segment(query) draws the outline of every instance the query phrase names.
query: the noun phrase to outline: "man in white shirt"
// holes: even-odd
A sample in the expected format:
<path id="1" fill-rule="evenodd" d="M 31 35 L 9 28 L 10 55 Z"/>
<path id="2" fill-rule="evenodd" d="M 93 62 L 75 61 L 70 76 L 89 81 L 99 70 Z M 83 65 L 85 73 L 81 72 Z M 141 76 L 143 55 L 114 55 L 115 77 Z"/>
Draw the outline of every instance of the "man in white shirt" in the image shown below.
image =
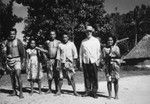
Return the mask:
<path id="1" fill-rule="evenodd" d="M 97 94 L 95 93 L 97 93 L 98 85 L 98 77 L 97 68 L 96 64 L 99 62 L 100 58 L 100 43 L 98 39 L 92 36 L 92 34 L 94 31 L 93 27 L 91 26 L 87 26 L 86 29 L 86 34 L 87 38 L 82 41 L 80 48 L 80 65 L 81 69 L 83 66 L 84 77 L 85 87 L 86 91 L 84 95 L 85 96 L 94 96 L 92 97 L 97 98 Z"/>
<path id="2" fill-rule="evenodd" d="M 61 89 L 63 82 L 63 78 L 66 78 L 68 80 L 68 84 L 71 85 L 74 91 L 74 95 L 77 96 L 78 96 L 78 92 L 77 94 L 75 85 L 74 76 L 75 72 L 74 65 L 75 61 L 78 57 L 77 50 L 73 42 L 69 41 L 69 36 L 67 34 L 63 34 L 63 42 L 59 44 L 58 50 L 57 52 L 57 56 L 56 60 L 57 59 L 59 63 L 58 64 L 58 68 L 60 73 L 59 80 L 60 78 L 59 83 L 59 87 L 58 91 L 56 95 L 60 95 L 61 93 Z"/>

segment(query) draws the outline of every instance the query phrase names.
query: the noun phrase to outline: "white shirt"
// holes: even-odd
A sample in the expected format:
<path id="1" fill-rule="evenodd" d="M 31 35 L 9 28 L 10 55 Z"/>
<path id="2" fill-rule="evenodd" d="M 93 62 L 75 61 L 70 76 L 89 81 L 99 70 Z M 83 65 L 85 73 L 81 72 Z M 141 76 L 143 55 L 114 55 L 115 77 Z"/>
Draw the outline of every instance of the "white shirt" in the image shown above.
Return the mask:
<path id="1" fill-rule="evenodd" d="M 81 44 L 80 49 L 80 64 L 82 64 L 82 62 L 86 64 L 89 64 L 89 62 L 94 63 L 96 63 L 100 58 L 100 51 L 101 53 L 100 43 L 98 39 L 92 36 L 92 37 L 88 39 L 89 38 L 84 39 Z"/>
<path id="2" fill-rule="evenodd" d="M 73 59 L 77 59 L 78 57 L 77 50 L 73 42 L 69 41 L 65 44 L 63 43 L 61 43 L 59 44 L 57 54 L 57 58 L 55 58 L 59 60 L 63 63 L 65 63 L 67 57 L 70 61 L 74 62 L 73 61 Z"/>

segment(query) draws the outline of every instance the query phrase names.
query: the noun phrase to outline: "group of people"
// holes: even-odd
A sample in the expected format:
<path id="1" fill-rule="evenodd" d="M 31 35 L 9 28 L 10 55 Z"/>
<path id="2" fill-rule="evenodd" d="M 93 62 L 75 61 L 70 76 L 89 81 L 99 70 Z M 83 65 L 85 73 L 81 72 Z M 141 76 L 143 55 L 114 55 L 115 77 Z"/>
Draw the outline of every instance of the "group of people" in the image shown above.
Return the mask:
<path id="1" fill-rule="evenodd" d="M 21 75 L 21 70 L 25 67 L 27 75 L 27 78 L 30 83 L 31 87 L 31 92 L 30 94 L 32 95 L 34 91 L 34 82 L 38 83 L 39 93 L 40 95 L 41 93 L 41 80 L 43 76 L 42 63 L 45 62 L 46 64 L 46 68 L 48 83 L 48 89 L 47 93 L 51 93 L 52 91 L 52 81 L 54 80 L 55 84 L 56 94 L 55 93 L 56 96 L 61 95 L 61 88 L 63 84 L 63 79 L 66 78 L 68 82 L 68 85 L 71 85 L 73 89 L 75 97 L 79 95 L 76 90 L 76 87 L 74 79 L 75 71 L 75 67 L 78 57 L 78 53 L 75 44 L 69 40 L 69 35 L 67 34 L 63 34 L 62 37 L 62 42 L 56 39 L 56 32 L 51 30 L 49 38 L 45 43 L 42 48 L 37 46 L 36 42 L 34 39 L 30 39 L 29 43 L 27 44 L 29 45 L 27 49 L 25 49 L 21 41 L 15 37 L 17 33 L 16 29 L 12 29 L 10 32 L 10 35 L 6 42 L 6 47 L 4 48 L 7 56 L 7 60 L 6 62 L 7 68 L 10 72 L 11 81 L 12 85 L 13 92 L 10 96 L 16 96 L 17 94 L 16 82 L 18 82 L 19 94 L 19 98 L 23 98 L 22 86 Z M 93 36 L 93 34 L 94 30 L 92 26 L 87 26 L 86 29 L 85 34 L 86 32 L 86 37 L 81 43 L 79 54 L 79 57 L 80 67 L 83 71 L 84 77 L 85 93 L 82 97 L 91 96 L 94 98 L 98 98 L 97 94 L 98 86 L 98 71 L 97 67 L 101 61 L 102 63 L 103 61 L 107 82 L 107 84 L 109 96 L 110 99 L 112 96 L 112 83 L 114 83 L 115 97 L 115 99 L 118 99 L 118 89 L 119 85 L 118 85 L 120 62 L 119 64 L 120 52 L 118 46 L 115 44 L 116 40 L 113 36 L 109 36 L 107 39 L 107 45 L 101 51 L 101 45 L 99 39 Z"/>

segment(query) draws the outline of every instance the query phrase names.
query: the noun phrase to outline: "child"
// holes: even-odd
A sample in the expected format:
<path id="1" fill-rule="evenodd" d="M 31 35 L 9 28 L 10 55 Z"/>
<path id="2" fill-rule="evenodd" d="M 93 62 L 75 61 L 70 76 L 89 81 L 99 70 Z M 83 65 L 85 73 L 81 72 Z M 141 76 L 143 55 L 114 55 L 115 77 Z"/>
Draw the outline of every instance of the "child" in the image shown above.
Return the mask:
<path id="1" fill-rule="evenodd" d="M 120 56 L 120 52 L 119 47 L 115 45 L 116 41 L 116 40 L 113 36 L 109 36 L 107 39 L 107 44 L 105 48 L 103 50 L 103 55 L 105 64 L 106 68 L 105 66 L 105 71 L 107 82 L 107 86 L 109 95 L 109 99 L 113 96 L 111 95 L 112 89 L 112 83 L 114 83 L 115 97 L 115 99 L 118 99 L 118 93 L 119 83 L 118 85 L 119 74 L 118 72 L 120 68 L 119 58 Z"/>
<path id="2" fill-rule="evenodd" d="M 29 43 L 30 46 L 29 47 L 27 50 L 27 76 L 29 83 L 30 81 L 31 89 L 31 95 L 33 94 L 33 90 L 34 82 L 37 82 L 38 83 L 39 93 L 40 95 L 41 93 L 41 79 L 43 76 L 42 69 L 41 60 L 42 62 L 41 58 L 42 60 L 42 55 L 41 51 L 40 51 L 36 48 L 36 44 L 35 40 L 31 40 Z"/>

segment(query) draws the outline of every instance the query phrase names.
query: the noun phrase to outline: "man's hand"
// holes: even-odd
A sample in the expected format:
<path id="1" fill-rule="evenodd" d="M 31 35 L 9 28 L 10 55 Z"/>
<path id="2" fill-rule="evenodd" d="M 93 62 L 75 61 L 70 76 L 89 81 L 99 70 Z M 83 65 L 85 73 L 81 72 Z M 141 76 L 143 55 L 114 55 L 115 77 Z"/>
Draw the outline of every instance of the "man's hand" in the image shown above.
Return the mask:
<path id="1" fill-rule="evenodd" d="M 99 67 L 100 65 L 100 60 L 99 58 L 96 62 L 96 66 Z"/>
<path id="2" fill-rule="evenodd" d="M 75 58 L 73 61 L 73 66 L 76 70 L 77 66 L 77 62 Z"/>

